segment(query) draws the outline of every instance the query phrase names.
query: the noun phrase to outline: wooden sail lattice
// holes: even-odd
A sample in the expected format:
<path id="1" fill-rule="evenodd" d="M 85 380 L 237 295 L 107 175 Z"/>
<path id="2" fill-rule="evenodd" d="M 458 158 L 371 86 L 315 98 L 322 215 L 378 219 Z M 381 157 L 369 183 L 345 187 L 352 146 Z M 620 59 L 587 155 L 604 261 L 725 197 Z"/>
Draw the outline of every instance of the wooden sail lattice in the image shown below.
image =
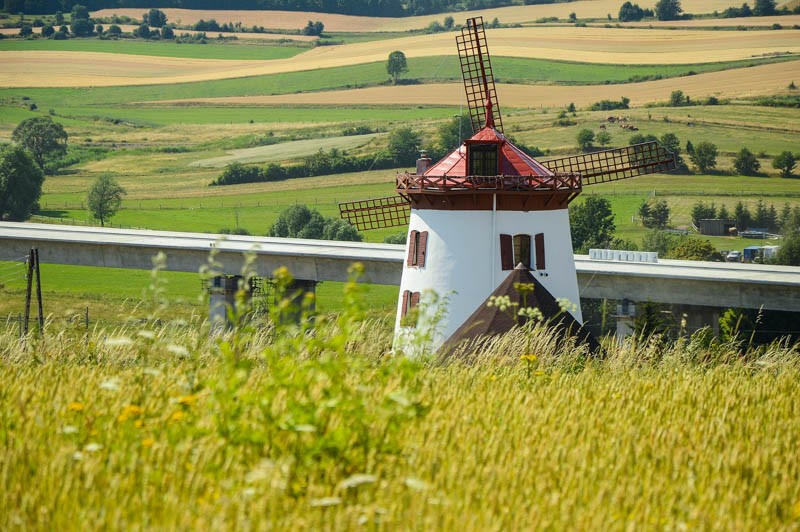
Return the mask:
<path id="1" fill-rule="evenodd" d="M 399 195 L 339 203 L 340 217 L 356 227 L 359 231 L 366 230 L 402 226 L 409 224 L 410 210 L 410 205 L 407 199 Z"/>
<path id="2" fill-rule="evenodd" d="M 555 173 L 581 174 L 582 186 L 591 185 L 620 180 L 641 175 L 674 170 L 676 166 L 674 155 L 656 142 L 652 141 L 620 148 L 567 157 L 548 161 L 543 161 L 542 164 Z"/>
<path id="3" fill-rule="evenodd" d="M 482 16 L 468 19 L 467 23 L 456 40 L 462 73 L 473 133 L 478 131 L 487 123 L 487 99 L 490 103 L 490 110 L 495 127 L 498 131 L 503 132 L 502 120 L 496 92 L 496 88 L 488 49 Z"/>

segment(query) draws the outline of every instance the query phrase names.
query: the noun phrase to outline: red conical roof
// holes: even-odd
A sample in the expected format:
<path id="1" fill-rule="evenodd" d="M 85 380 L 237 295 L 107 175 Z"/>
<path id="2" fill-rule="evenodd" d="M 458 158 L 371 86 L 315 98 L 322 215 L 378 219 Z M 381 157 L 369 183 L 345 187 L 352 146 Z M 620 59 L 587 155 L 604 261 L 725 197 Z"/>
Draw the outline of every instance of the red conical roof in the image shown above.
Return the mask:
<path id="1" fill-rule="evenodd" d="M 467 144 L 500 144 L 500 175 L 509 176 L 554 176 L 553 172 L 525 153 L 509 141 L 489 122 L 487 126 L 480 130 L 457 149 L 430 167 L 423 175 L 428 176 L 467 177 Z"/>

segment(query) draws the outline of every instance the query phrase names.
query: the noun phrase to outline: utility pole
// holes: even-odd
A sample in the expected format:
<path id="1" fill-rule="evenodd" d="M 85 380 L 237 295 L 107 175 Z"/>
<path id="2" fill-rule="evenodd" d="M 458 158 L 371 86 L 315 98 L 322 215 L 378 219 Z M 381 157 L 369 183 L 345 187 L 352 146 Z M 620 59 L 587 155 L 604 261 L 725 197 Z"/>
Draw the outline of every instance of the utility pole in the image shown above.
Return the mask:
<path id="1" fill-rule="evenodd" d="M 43 331 L 43 324 L 44 320 L 43 313 L 43 305 L 42 298 L 38 248 L 31 248 L 27 259 L 25 312 L 24 321 L 24 334 L 27 335 L 29 328 L 31 299 L 32 297 L 32 285 L 34 272 L 36 276 L 36 291 L 38 311 L 38 321 L 40 335 Z"/>

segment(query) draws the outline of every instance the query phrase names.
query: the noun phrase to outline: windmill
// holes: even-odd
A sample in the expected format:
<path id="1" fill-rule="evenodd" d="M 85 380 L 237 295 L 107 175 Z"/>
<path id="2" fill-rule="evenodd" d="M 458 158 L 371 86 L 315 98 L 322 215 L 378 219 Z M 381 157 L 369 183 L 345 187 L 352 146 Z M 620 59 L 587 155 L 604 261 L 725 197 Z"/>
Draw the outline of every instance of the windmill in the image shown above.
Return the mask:
<path id="1" fill-rule="evenodd" d="M 567 206 L 581 193 L 582 187 L 675 169 L 674 155 L 653 142 L 538 162 L 505 138 L 482 17 L 470 18 L 456 40 L 473 133 L 461 146 L 434 164 L 424 155 L 418 160 L 415 173 L 404 172 L 396 175 L 396 196 L 340 203 L 340 216 L 360 230 L 408 225 L 407 257 L 402 276 L 395 330 L 395 346 L 402 348 L 422 330 L 430 331 L 430 320 L 441 320 L 432 343 L 434 349 L 449 337 L 519 263 L 528 268 L 554 297 L 568 300 L 577 306 L 571 312 L 576 321 L 582 322 Z M 426 290 L 447 296 L 444 318 L 418 306 Z"/>

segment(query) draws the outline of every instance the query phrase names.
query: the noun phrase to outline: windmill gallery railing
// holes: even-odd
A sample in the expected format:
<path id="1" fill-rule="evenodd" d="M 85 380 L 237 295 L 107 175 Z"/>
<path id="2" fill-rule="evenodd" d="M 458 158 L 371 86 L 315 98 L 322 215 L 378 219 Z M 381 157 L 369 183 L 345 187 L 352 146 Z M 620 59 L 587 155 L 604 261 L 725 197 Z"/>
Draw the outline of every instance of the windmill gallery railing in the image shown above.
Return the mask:
<path id="1" fill-rule="evenodd" d="M 580 175 L 571 173 L 559 173 L 549 176 L 469 176 L 465 177 L 431 176 L 403 173 L 396 176 L 396 191 L 401 194 L 419 194 L 460 191 L 480 193 L 495 193 L 499 191 L 536 193 L 571 192 L 578 193 L 582 188 Z"/>

